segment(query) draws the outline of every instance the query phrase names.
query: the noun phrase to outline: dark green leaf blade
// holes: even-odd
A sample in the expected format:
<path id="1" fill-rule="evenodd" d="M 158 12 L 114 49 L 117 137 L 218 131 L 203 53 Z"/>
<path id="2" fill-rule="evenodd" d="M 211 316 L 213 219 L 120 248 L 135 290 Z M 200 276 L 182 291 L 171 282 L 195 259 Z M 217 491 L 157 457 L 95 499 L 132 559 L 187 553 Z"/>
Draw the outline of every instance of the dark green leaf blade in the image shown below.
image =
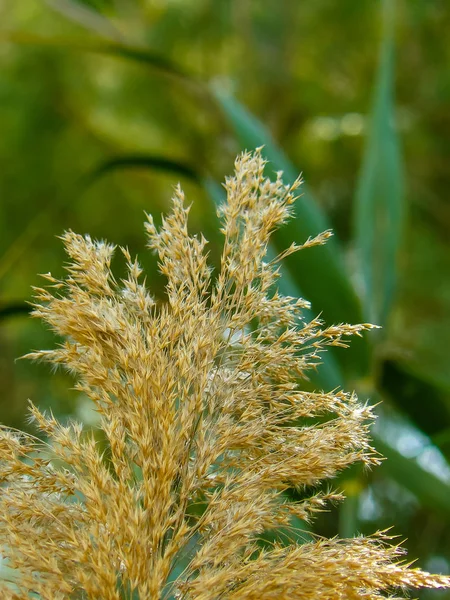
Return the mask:
<path id="1" fill-rule="evenodd" d="M 100 164 L 85 176 L 83 183 L 88 186 L 103 176 L 118 170 L 125 169 L 148 169 L 158 171 L 167 172 L 190 180 L 197 183 L 201 183 L 201 177 L 194 168 L 180 161 L 169 158 L 159 155 L 137 154 L 119 156 L 106 160 Z"/>

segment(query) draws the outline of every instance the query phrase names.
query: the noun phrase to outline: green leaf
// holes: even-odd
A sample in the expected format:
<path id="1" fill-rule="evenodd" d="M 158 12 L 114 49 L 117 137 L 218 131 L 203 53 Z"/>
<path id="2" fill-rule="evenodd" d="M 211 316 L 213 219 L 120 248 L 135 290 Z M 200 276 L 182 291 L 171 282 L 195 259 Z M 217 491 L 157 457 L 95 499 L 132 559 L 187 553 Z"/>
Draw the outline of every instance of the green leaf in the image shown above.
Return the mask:
<path id="1" fill-rule="evenodd" d="M 52 9 L 61 14 L 66 18 L 79 24 L 87 29 L 100 35 L 116 41 L 120 39 L 120 34 L 111 21 L 102 14 L 93 8 L 83 3 L 73 0 L 45 0 L 46 4 L 50 6 Z"/>
<path id="2" fill-rule="evenodd" d="M 350 538 L 356 536 L 359 532 L 359 516 L 358 518 L 361 491 L 363 491 L 366 483 L 364 476 L 363 467 L 361 463 L 356 463 L 344 471 L 338 479 L 337 487 L 343 491 L 345 499 L 339 507 L 339 536 L 342 538 Z"/>
<path id="3" fill-rule="evenodd" d="M 312 304 L 313 311 L 319 313 L 328 324 L 344 322 L 358 323 L 363 320 L 360 304 L 344 269 L 341 250 L 337 241 L 332 239 L 326 245 L 292 255 L 286 259 L 285 264 L 292 278 Z M 292 183 L 298 177 L 298 171 L 277 146 L 268 130 L 235 99 L 216 91 L 217 99 L 225 115 L 232 127 L 243 149 L 251 150 L 263 146 L 263 154 L 274 171 L 283 170 L 285 183 Z M 302 195 L 295 205 L 295 218 L 282 228 L 274 233 L 273 242 L 278 251 L 285 248 L 293 241 L 299 243 L 330 228 L 328 220 L 306 187 L 302 187 Z M 355 340 L 347 351 L 336 355 L 348 374 L 360 375 L 368 369 L 368 343 L 364 340 Z"/>
<path id="4" fill-rule="evenodd" d="M 99 41 L 93 42 L 79 42 L 65 38 L 52 37 L 50 38 L 26 33 L 14 32 L 1 36 L 0 40 L 23 45 L 42 46 L 54 47 L 81 52 L 87 52 L 110 55 L 140 63 L 150 67 L 159 71 L 164 75 L 178 78 L 197 86 L 202 86 L 201 82 L 177 64 L 158 52 L 142 47 L 120 43 Z"/>
<path id="5" fill-rule="evenodd" d="M 13 317 L 17 316 L 26 315 L 28 316 L 31 311 L 31 307 L 25 302 L 17 302 L 15 303 L 7 304 L 0 307 L 0 321 Z"/>
<path id="6" fill-rule="evenodd" d="M 450 485 L 439 479 L 434 475 L 425 470 L 412 459 L 405 457 L 378 436 L 373 436 L 377 450 L 387 459 L 380 468 L 385 471 L 399 483 L 414 494 L 419 500 L 421 504 L 441 513 L 446 519 L 450 520 Z"/>
<path id="7" fill-rule="evenodd" d="M 91 46 L 91 51 L 103 54 L 109 54 L 137 62 L 141 62 L 167 74 L 189 80 L 194 82 L 195 76 L 189 73 L 177 64 L 157 52 L 144 48 L 130 46 L 128 45 L 110 43 L 112 44 L 100 44 Z"/>
<path id="8" fill-rule="evenodd" d="M 449 411 L 450 389 L 442 385 L 420 369 L 417 365 L 411 364 L 401 359 L 389 358 L 379 363 L 378 370 L 379 374 L 378 381 L 378 389 L 401 411 L 408 415 L 409 419 L 425 434 L 434 439 L 435 435 L 439 441 L 441 428 L 449 421 Z M 450 457 L 450 450 L 447 446 L 445 454 Z M 426 410 L 424 410 L 424 398 L 426 398 Z"/>
<path id="9" fill-rule="evenodd" d="M 123 155 L 109 159 L 103 162 L 85 176 L 83 184 L 88 186 L 101 177 L 117 170 L 126 169 L 150 169 L 156 171 L 168 172 L 191 180 L 197 183 L 201 183 L 201 177 L 193 167 L 178 161 L 158 155 L 138 154 L 133 154 L 129 155 Z"/>
<path id="10" fill-rule="evenodd" d="M 378 74 L 375 89 L 370 129 L 355 198 L 355 235 L 357 255 L 361 262 L 364 289 L 363 290 L 366 318 L 377 324 L 384 325 L 388 318 L 394 295 L 398 257 L 404 218 L 402 172 L 398 138 L 395 126 L 394 99 L 394 0 L 385 0 L 383 6 L 384 28 Z"/>

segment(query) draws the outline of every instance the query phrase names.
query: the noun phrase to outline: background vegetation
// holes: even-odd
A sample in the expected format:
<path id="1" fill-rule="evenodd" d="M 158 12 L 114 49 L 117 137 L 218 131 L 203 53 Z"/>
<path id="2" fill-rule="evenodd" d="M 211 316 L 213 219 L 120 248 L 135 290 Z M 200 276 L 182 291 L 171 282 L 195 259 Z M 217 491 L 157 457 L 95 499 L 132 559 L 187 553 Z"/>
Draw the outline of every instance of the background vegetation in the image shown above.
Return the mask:
<path id="1" fill-rule="evenodd" d="M 445 0 L 359 0 L 296 2 L 289 0 L 22 0 L 0 0 L 0 318 L 1 422 L 23 429 L 27 397 L 63 417 L 73 415 L 91 424 L 94 418 L 87 400 L 70 390 L 71 379 L 61 371 L 50 375 L 47 368 L 14 360 L 31 349 L 54 346 L 54 336 L 26 315 L 31 285 L 41 285 L 35 273 L 51 271 L 59 276 L 64 260 L 59 235 L 67 228 L 127 246 L 141 254 L 153 293 L 163 296 L 163 282 L 149 253 L 143 254 L 143 210 L 158 215 L 167 209 L 173 185 L 180 180 L 192 204 L 192 228 L 203 231 L 210 241 L 212 262 L 217 261 L 220 245 L 214 208 L 221 195 L 220 181 L 231 171 L 235 153 L 262 145 L 274 171 L 282 168 L 288 181 L 302 171 L 306 184 L 296 220 L 276 235 L 277 249 L 331 226 L 335 233 L 333 244 L 291 257 L 282 284 L 287 292 L 307 297 L 327 322 L 370 320 L 383 326 L 379 333 L 354 342 L 350 350 L 331 352 L 312 383 L 318 387 L 355 389 L 373 402 L 383 400 L 374 434 L 377 448 L 389 459 L 372 473 L 346 472 L 337 484 L 347 492 L 347 502 L 319 519 L 316 530 L 325 535 L 366 533 L 395 524 L 394 532 L 407 536 L 410 555 L 420 557 L 420 565 L 431 570 L 450 572 L 450 375 L 448 349 L 450 342 L 450 206 L 448 202 L 450 134 L 450 46 L 446 38 L 450 25 L 450 8 Z"/>

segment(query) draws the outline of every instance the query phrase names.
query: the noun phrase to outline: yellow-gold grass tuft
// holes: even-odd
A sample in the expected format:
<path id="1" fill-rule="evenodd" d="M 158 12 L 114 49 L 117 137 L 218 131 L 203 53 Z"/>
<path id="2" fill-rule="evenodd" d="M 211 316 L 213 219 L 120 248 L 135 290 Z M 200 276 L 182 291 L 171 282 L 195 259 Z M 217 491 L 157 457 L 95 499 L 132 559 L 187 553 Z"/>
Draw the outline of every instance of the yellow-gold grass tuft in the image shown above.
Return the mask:
<path id="1" fill-rule="evenodd" d="M 379 462 L 367 436 L 372 411 L 350 392 L 305 392 L 301 384 L 327 345 L 342 345 L 346 337 L 370 328 L 371 324 L 324 327 L 319 319 L 305 320 L 306 301 L 280 295 L 275 286 L 280 259 L 302 247 L 294 245 L 270 263 L 264 260 L 271 232 L 289 218 L 300 180 L 291 186 L 264 178 L 264 161 L 258 152 L 237 158 L 235 175 L 226 181 L 227 200 L 220 210 L 224 240 L 220 271 L 214 280 L 207 262 L 204 238 L 189 236 L 182 190 L 176 189 L 171 212 L 158 230 L 149 216 L 146 227 L 149 247 L 158 254 L 161 272 L 167 277 L 167 304 L 157 305 L 142 282 L 140 265 L 122 248 L 127 264 L 127 278 L 117 283 L 109 269 L 114 247 L 68 231 L 63 238 L 70 261 L 64 281 L 46 274 L 47 288 L 38 290 L 34 315 L 45 320 L 65 341 L 57 348 L 28 355 L 68 368 L 77 378 L 77 388 L 92 398 L 107 447 L 76 423 L 65 425 L 31 405 L 31 416 L 48 445 L 6 428 L 1 428 L 0 548 L 12 577 L 0 585 L 1 599 L 158 600 L 328 600 L 377 599 L 407 587 L 449 587 L 450 579 L 410 568 L 401 561 L 402 550 L 390 544 L 386 535 L 265 545 L 259 542 L 266 531 L 292 528 L 293 518 L 307 522 L 330 501 L 341 499 L 338 493 L 318 491 L 317 485 L 358 460 L 370 466 Z M 303 247 L 325 243 L 329 232 L 307 241 Z M 302 500 L 295 502 L 285 492 L 291 487 L 302 491 Z"/>

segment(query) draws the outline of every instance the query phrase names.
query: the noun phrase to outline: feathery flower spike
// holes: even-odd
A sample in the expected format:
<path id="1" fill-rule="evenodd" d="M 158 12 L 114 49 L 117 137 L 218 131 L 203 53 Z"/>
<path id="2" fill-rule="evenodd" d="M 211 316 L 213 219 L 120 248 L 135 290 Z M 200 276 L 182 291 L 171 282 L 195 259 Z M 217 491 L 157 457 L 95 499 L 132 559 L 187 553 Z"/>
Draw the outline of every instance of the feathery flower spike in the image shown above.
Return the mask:
<path id="1" fill-rule="evenodd" d="M 214 281 L 208 265 L 204 238 L 189 236 L 183 192 L 177 187 L 171 212 L 158 229 L 149 215 L 146 227 L 150 248 L 158 254 L 162 273 L 167 277 L 167 304 L 158 306 L 141 281 L 141 267 L 124 249 L 128 277 L 117 283 L 109 269 L 114 247 L 68 231 L 62 238 L 71 261 L 64 281 L 45 275 L 49 287 L 38 290 L 34 315 L 43 319 L 65 340 L 58 348 L 28 355 L 64 367 L 77 376 L 77 387 L 94 401 L 107 449 L 77 423 L 65 425 L 31 405 L 31 416 L 48 445 L 4 427 L 0 431 L 2 493 L 0 497 L 0 547 L 11 576 L 0 584 L 1 597 L 8 600 L 42 599 L 137 600 L 302 600 L 377 599 L 404 587 L 449 587 L 450 579 L 409 568 L 401 559 L 402 552 L 384 533 L 368 538 L 319 540 L 262 546 L 259 542 L 265 531 L 291 528 L 293 517 L 308 522 L 327 502 L 341 499 L 338 493 L 313 491 L 315 486 L 358 460 L 370 466 L 379 462 L 367 439 L 371 410 L 350 393 L 305 392 L 300 384 L 327 345 L 343 345 L 347 336 L 369 329 L 370 325 L 324 327 L 318 319 L 307 322 L 301 314 L 308 302 L 280 295 L 275 288 L 279 260 L 301 247 L 294 245 L 269 263 L 264 260 L 271 232 L 288 219 L 300 180 L 291 186 L 264 178 L 264 161 L 259 152 L 238 156 L 235 175 L 226 181 L 227 200 L 220 210 L 224 240 L 220 272 Z M 304 499 L 295 503 L 286 492 L 290 487 L 302 490 Z M 326 242 L 327 232 L 304 243 L 305 248 Z"/>

